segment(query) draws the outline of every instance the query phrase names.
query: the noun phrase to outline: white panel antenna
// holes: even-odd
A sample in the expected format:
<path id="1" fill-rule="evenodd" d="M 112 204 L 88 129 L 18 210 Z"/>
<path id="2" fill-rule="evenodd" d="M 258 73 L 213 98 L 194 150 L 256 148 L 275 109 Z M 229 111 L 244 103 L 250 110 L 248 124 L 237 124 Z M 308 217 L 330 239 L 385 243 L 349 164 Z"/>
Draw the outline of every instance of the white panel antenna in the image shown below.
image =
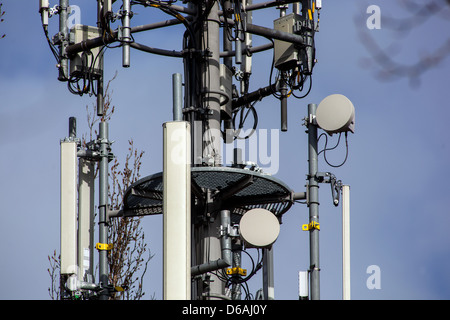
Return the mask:
<path id="1" fill-rule="evenodd" d="M 163 248 L 163 296 L 164 300 L 190 300 L 191 288 L 191 261 L 190 257 L 191 241 L 190 231 L 191 225 L 191 204 L 190 200 L 191 192 L 191 173 L 190 169 L 191 147 L 190 126 L 188 122 L 182 121 L 164 122 L 163 127 Z"/>
<path id="2" fill-rule="evenodd" d="M 60 202 L 61 208 L 60 232 L 61 260 L 60 273 L 68 275 L 77 273 L 77 145 L 75 141 L 61 141 L 61 181 L 61 198 Z"/>

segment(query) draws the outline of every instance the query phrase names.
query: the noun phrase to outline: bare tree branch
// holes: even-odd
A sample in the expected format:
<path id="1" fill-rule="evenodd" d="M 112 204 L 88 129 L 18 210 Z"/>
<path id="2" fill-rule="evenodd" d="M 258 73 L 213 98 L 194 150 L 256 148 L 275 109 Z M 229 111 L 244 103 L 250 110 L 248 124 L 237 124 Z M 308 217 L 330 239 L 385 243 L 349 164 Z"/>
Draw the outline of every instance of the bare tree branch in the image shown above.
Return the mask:
<path id="1" fill-rule="evenodd" d="M 143 287 L 143 277 L 147 269 L 148 263 L 153 256 L 148 250 L 145 240 L 143 230 L 140 224 L 142 217 L 124 217 L 120 219 L 114 219 L 110 225 L 110 239 L 114 246 L 109 255 L 110 267 L 110 279 L 113 285 L 128 288 L 121 294 L 116 295 L 116 299 L 124 299 L 131 300 L 140 299 L 145 294 L 142 289 Z M 125 164 L 122 171 L 118 171 L 118 163 L 116 159 L 111 168 L 112 187 L 110 191 L 110 201 L 112 210 L 116 210 L 121 208 L 123 203 L 123 196 L 125 191 L 129 186 L 140 178 L 140 170 L 142 161 L 143 151 L 139 152 L 134 147 L 133 140 L 129 140 L 128 154 L 126 155 Z M 135 275 L 144 267 L 140 277 Z"/>
<path id="2" fill-rule="evenodd" d="M 110 243 L 113 243 L 113 248 L 108 253 L 110 283 L 115 287 L 121 287 L 126 289 L 122 292 L 117 292 L 113 299 L 139 300 L 144 296 L 143 285 L 144 276 L 147 270 L 149 262 L 153 256 L 147 247 L 140 217 L 125 217 L 121 218 L 113 218 L 109 224 L 109 235 Z M 109 172 L 109 188 L 108 192 L 110 209 L 117 210 L 122 207 L 124 192 L 129 186 L 140 178 L 140 169 L 144 152 L 136 150 L 132 138 L 128 142 L 129 146 L 122 169 L 117 158 L 114 159 Z M 95 117 L 96 108 L 94 104 L 91 111 L 86 106 L 89 135 L 89 143 L 84 133 L 81 146 L 86 147 L 98 135 L 94 125 L 100 121 L 110 120 L 116 108 L 112 105 L 110 84 L 117 77 L 117 72 L 108 83 L 105 90 L 104 113 L 102 117 Z M 60 257 L 56 257 L 56 249 L 53 255 L 48 257 L 50 265 L 48 272 L 52 281 L 49 294 L 52 299 L 60 299 L 60 293 L 58 285 L 60 265 Z M 99 170 L 97 166 L 95 176 Z"/>
<path id="3" fill-rule="evenodd" d="M 412 33 L 420 27 L 427 21 L 437 18 L 440 18 L 446 21 L 450 21 L 450 0 L 431 0 L 426 3 L 407 0 L 399 0 L 398 3 L 403 7 L 403 12 L 407 12 L 407 17 L 390 17 L 384 11 L 382 15 L 382 28 L 397 33 L 396 38 L 392 44 L 384 47 L 379 44 L 372 35 L 374 31 L 369 30 L 363 27 L 365 23 L 363 14 L 355 17 L 355 23 L 358 27 L 358 36 L 370 55 L 370 59 L 363 59 L 362 64 L 366 67 L 375 67 L 375 77 L 382 81 L 387 81 L 401 78 L 405 78 L 410 81 L 410 85 L 415 86 L 419 85 L 421 76 L 427 71 L 436 67 L 450 55 L 450 37 L 445 38 L 446 33 L 438 30 L 431 30 L 429 31 L 440 35 L 443 39 L 442 45 L 430 49 L 432 51 L 428 53 L 422 53 L 417 61 L 410 63 L 403 62 L 404 58 L 394 58 L 395 53 L 393 48 L 399 49 L 402 45 L 402 41 L 406 36 L 407 33 Z M 423 48 L 427 39 L 420 39 L 418 48 Z"/>
<path id="4" fill-rule="evenodd" d="M 57 255 L 56 250 L 54 250 L 53 254 L 48 256 L 48 259 L 50 266 L 47 270 L 49 275 L 51 279 L 51 284 L 48 290 L 49 295 L 52 300 L 59 300 L 60 296 L 60 279 L 59 275 L 60 265 L 60 255 Z"/>
<path id="5" fill-rule="evenodd" d="M 2 10 L 3 3 L 0 3 L 0 22 L 2 22 L 5 20 L 2 18 L 4 15 L 5 13 L 6 12 Z M 4 38 L 7 35 L 5 34 L 1 35 L 0 34 L 0 39 Z"/>

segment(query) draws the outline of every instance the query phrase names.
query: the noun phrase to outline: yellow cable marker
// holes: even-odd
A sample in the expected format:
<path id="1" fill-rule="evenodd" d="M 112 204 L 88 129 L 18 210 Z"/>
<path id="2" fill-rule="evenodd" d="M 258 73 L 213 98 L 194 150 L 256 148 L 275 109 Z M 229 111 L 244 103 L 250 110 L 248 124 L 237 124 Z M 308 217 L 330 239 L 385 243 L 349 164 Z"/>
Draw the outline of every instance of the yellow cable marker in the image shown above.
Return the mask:
<path id="1" fill-rule="evenodd" d="M 314 229 L 320 230 L 320 223 L 313 221 L 311 223 L 307 224 L 303 224 L 302 226 L 302 230 L 304 231 L 308 231 Z"/>
<path id="2" fill-rule="evenodd" d="M 184 21 L 185 20 L 184 16 L 183 16 L 180 14 L 176 14 L 175 17 L 181 21 Z"/>
<path id="3" fill-rule="evenodd" d="M 113 244 L 107 244 L 101 243 L 97 243 L 95 247 L 96 247 L 97 250 L 111 250 L 113 248 Z"/>
<path id="4" fill-rule="evenodd" d="M 247 271 L 248 270 L 237 267 L 233 267 L 235 268 L 228 268 L 226 269 L 226 273 L 229 275 L 233 275 L 238 274 L 244 276 L 248 275 L 247 274 Z"/>
<path id="5" fill-rule="evenodd" d="M 309 19 L 310 20 L 312 20 L 312 14 L 311 9 L 308 9 Z"/>

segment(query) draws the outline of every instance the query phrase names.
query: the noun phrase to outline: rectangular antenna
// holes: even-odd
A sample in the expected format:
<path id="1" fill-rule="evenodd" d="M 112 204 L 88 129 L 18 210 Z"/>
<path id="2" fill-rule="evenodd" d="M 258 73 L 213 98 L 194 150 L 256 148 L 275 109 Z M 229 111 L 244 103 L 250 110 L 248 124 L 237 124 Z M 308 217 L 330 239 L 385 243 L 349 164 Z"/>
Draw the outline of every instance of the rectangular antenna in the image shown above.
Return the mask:
<path id="1" fill-rule="evenodd" d="M 342 246 L 343 282 L 343 300 L 350 300 L 350 187 L 347 185 L 343 185 L 342 188 Z"/>
<path id="2" fill-rule="evenodd" d="M 77 145 L 75 141 L 63 140 L 60 145 L 60 160 L 61 164 L 60 173 L 60 202 L 60 229 L 61 271 L 61 275 L 77 274 L 77 198 Z"/>
<path id="3" fill-rule="evenodd" d="M 174 121 L 163 123 L 163 299 L 168 300 L 190 300 L 191 294 L 191 201 L 191 172 L 190 168 L 191 150 L 190 123 L 183 121 Z"/>
<path id="4" fill-rule="evenodd" d="M 78 259 L 79 271 L 78 278 L 83 281 L 92 282 L 93 280 L 93 261 L 94 225 L 94 179 L 95 169 L 94 162 L 86 159 L 80 158 L 79 163 L 79 175 L 78 198 Z"/>

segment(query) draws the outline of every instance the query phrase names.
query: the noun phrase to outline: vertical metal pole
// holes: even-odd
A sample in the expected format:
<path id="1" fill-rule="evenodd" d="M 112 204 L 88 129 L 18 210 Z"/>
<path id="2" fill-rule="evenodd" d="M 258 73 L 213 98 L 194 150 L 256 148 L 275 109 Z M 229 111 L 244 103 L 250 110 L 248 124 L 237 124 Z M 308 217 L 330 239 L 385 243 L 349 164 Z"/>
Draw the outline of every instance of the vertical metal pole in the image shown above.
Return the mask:
<path id="1" fill-rule="evenodd" d="M 240 268 L 242 261 L 241 263 L 242 258 L 240 248 L 241 250 L 241 246 L 239 245 L 234 244 L 233 246 L 236 250 L 232 253 L 233 260 L 232 267 L 235 268 Z M 241 300 L 241 293 L 240 284 L 238 283 L 233 283 L 232 286 L 232 300 Z"/>
<path id="2" fill-rule="evenodd" d="M 222 35 L 223 43 L 223 50 L 226 51 L 232 51 L 232 43 L 229 38 L 228 34 L 228 30 L 225 29 L 227 28 L 223 28 L 223 37 Z M 226 19 L 231 17 L 229 10 L 232 9 L 231 2 L 231 0 L 224 0 L 223 3 L 223 17 Z M 232 64 L 232 57 L 230 56 L 228 57 L 224 57 L 223 59 L 225 66 L 232 70 L 233 65 Z"/>
<path id="3" fill-rule="evenodd" d="M 235 41 L 235 63 L 237 64 L 241 64 L 242 62 L 242 44 L 240 39 L 242 35 L 242 31 L 238 30 L 237 35 Z"/>
<path id="4" fill-rule="evenodd" d="M 103 87 L 104 65 L 103 53 L 101 53 L 98 58 L 99 60 L 99 68 L 101 73 L 98 80 L 97 81 L 97 116 L 102 117 L 104 112 L 104 91 Z M 103 23 L 102 25 L 101 21 L 104 17 L 101 17 L 102 9 L 104 9 L 103 3 L 103 0 L 98 0 L 97 7 L 97 26 L 98 28 L 102 28 Z"/>
<path id="5" fill-rule="evenodd" d="M 269 249 L 263 249 L 264 251 L 263 266 L 263 289 L 264 299 L 267 300 L 273 300 L 275 299 L 274 290 L 274 274 L 273 253 L 273 247 Z"/>
<path id="6" fill-rule="evenodd" d="M 108 244 L 108 229 L 106 213 L 107 208 L 108 188 L 108 174 L 109 136 L 108 123 L 105 121 L 101 121 L 99 125 L 100 152 L 101 158 L 99 165 L 99 240 L 100 245 L 104 246 Z M 109 280 L 108 277 L 108 269 L 107 250 L 101 249 L 99 251 L 99 278 L 102 289 L 103 289 L 100 294 L 100 300 L 107 300 L 109 296 L 108 289 L 107 289 Z"/>
<path id="7" fill-rule="evenodd" d="M 249 79 L 252 72 L 252 55 L 245 54 L 240 68 L 244 75 L 243 79 L 241 81 L 241 94 L 245 94 L 248 93 L 249 85 Z M 247 0 L 242 2 L 244 10 L 246 13 L 246 25 L 253 23 L 252 11 L 246 11 L 246 7 L 253 4 L 253 0 Z M 245 38 L 244 43 L 244 47 L 246 51 L 252 47 L 252 34 L 248 32 L 244 32 L 244 36 Z"/>
<path id="8" fill-rule="evenodd" d="M 172 75 L 173 95 L 173 120 L 176 121 L 182 121 L 183 119 L 182 109 L 183 105 L 182 86 L 182 78 L 180 73 L 176 73 Z"/>
<path id="9" fill-rule="evenodd" d="M 58 80 L 63 81 L 67 81 L 69 76 L 68 72 L 69 68 L 69 63 L 68 58 L 66 52 L 66 48 L 69 42 L 68 18 L 69 0 L 60 0 L 59 3 L 60 8 L 59 9 L 59 34 L 61 42 L 59 49 L 60 63 Z"/>
<path id="10" fill-rule="evenodd" d="M 237 18 L 236 24 L 235 26 L 236 30 L 235 47 L 235 63 L 237 64 L 241 64 L 242 62 L 242 42 L 241 44 L 242 31 L 241 27 L 242 21 L 241 10 L 240 5 L 241 7 L 241 1 L 235 1 L 235 5 L 234 7 L 235 11 L 235 15 Z"/>
<path id="11" fill-rule="evenodd" d="M 319 184 L 317 178 L 318 166 L 317 143 L 317 134 L 318 128 L 315 123 L 315 119 L 317 104 L 308 104 L 308 139 L 309 145 L 308 150 L 309 172 L 308 195 L 310 239 L 310 270 L 311 300 L 320 300 L 319 251 L 319 229 L 316 227 L 319 222 Z"/>
<path id="12" fill-rule="evenodd" d="M 218 2 L 215 2 L 211 9 L 208 17 L 205 23 L 202 38 L 203 50 L 208 51 L 206 60 L 203 64 L 202 83 L 202 90 L 204 93 L 204 108 L 208 108 L 208 115 L 206 132 L 204 138 L 206 145 L 204 158 L 210 158 L 212 166 L 221 165 L 221 143 L 222 139 L 220 117 L 221 110 L 220 107 L 220 29 L 219 24 L 220 24 L 218 12 Z"/>
<path id="13" fill-rule="evenodd" d="M 217 215 L 214 220 L 215 221 L 209 223 L 202 232 L 203 238 L 203 243 L 202 247 L 203 253 L 203 260 L 205 263 L 210 261 L 214 261 L 218 260 L 222 258 L 221 245 L 221 239 L 218 238 L 218 229 L 220 231 L 221 223 L 219 215 Z M 225 284 L 213 273 L 211 273 L 206 275 L 209 276 L 207 289 L 205 290 L 203 298 L 209 300 L 221 300 L 225 292 Z"/>
<path id="14" fill-rule="evenodd" d="M 287 98 L 288 88 L 285 80 L 287 76 L 285 72 L 282 72 L 280 93 L 281 95 L 280 104 L 281 102 L 281 124 L 280 122 L 281 131 L 286 132 L 288 124 L 287 119 Z M 288 5 L 281 5 L 277 7 L 280 11 L 280 17 L 284 17 L 286 15 L 286 11 L 288 7 Z"/>
<path id="15" fill-rule="evenodd" d="M 304 37 L 306 46 L 305 55 L 302 59 L 303 60 L 304 72 L 311 75 L 313 66 L 313 37 L 311 31 L 306 32 Z M 314 22 L 310 18 L 310 13 L 312 16 L 312 9 L 313 9 L 312 5 L 311 0 L 302 0 L 302 8 L 301 10 L 303 19 L 311 29 L 314 29 Z"/>
<path id="16" fill-rule="evenodd" d="M 228 119 L 226 118 L 222 120 L 225 122 L 223 128 L 225 132 L 225 143 L 231 143 L 235 137 L 231 133 L 233 128 L 232 123 L 232 118 Z M 229 38 L 227 28 L 222 28 L 223 32 L 222 36 L 223 42 L 223 51 L 232 51 L 232 42 Z M 231 1 L 229 0 L 225 0 L 222 2 L 223 10 L 223 18 L 227 19 L 231 18 L 230 10 L 232 10 Z M 226 69 L 233 70 L 233 60 L 231 56 L 223 58 L 223 63 Z M 228 79 L 229 83 L 227 84 L 231 85 L 233 79 Z M 224 81 L 226 77 L 225 78 L 220 81 Z"/>
<path id="17" fill-rule="evenodd" d="M 122 59 L 123 67 L 127 67 L 126 68 L 130 66 L 130 47 L 129 42 L 131 41 L 130 20 L 131 8 L 130 4 L 130 0 L 123 0 L 122 17 L 122 35 L 123 47 L 123 55 Z"/>
<path id="18" fill-rule="evenodd" d="M 102 72 L 101 70 L 102 75 L 100 77 L 97 81 L 98 85 L 97 100 L 97 116 L 102 117 L 104 114 L 104 99 L 103 80 L 103 54 L 101 54 L 100 59 L 101 59 L 100 62 L 102 66 L 101 68 Z"/>
<path id="19" fill-rule="evenodd" d="M 208 16 L 202 23 L 201 38 L 202 49 L 206 58 L 202 61 L 201 86 L 201 91 L 203 95 L 202 101 L 206 116 L 204 130 L 202 136 L 204 145 L 203 154 L 203 158 L 207 159 L 208 165 L 213 166 L 221 165 L 222 160 L 221 155 L 221 149 L 222 135 L 221 131 L 220 86 L 220 24 L 218 12 L 219 8 L 217 0 L 212 6 Z M 219 217 L 212 217 L 209 221 L 197 227 L 195 231 L 198 235 L 198 243 L 200 250 L 197 262 L 204 263 L 216 260 L 221 258 L 221 248 L 217 233 L 218 228 L 220 228 L 220 221 Z M 213 273 L 204 276 L 209 277 L 207 284 L 202 288 L 203 292 L 198 292 L 198 297 L 206 299 L 215 299 L 224 295 L 224 283 Z M 213 199 L 208 199 L 206 203 L 211 203 Z"/>
<path id="20" fill-rule="evenodd" d="M 281 91 L 280 89 L 281 97 L 281 131 L 286 132 L 287 130 L 288 123 L 287 120 L 287 91 L 288 93 L 286 82 L 285 84 L 283 80 L 283 84 L 281 86 Z"/>
<path id="21" fill-rule="evenodd" d="M 228 263 L 232 264 L 232 242 L 229 234 L 229 230 L 231 225 L 231 214 L 230 210 L 221 210 L 220 213 L 220 238 L 222 255 L 222 259 L 227 259 Z"/>
<path id="22" fill-rule="evenodd" d="M 343 185 L 342 188 L 342 252 L 342 268 L 343 276 L 342 274 L 343 282 L 343 300 L 350 300 L 351 297 L 350 292 L 351 288 L 350 283 L 350 187 L 347 185 Z"/>

